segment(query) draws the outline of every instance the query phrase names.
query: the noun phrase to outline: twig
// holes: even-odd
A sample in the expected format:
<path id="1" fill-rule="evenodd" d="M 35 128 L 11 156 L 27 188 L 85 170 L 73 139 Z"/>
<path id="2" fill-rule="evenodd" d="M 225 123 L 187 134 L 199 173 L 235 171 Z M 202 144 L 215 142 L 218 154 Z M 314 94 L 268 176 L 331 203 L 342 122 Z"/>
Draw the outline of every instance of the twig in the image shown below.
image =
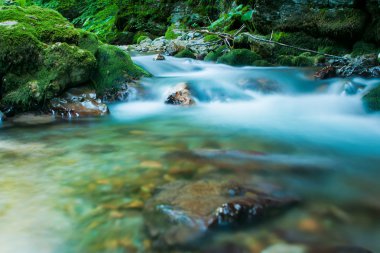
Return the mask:
<path id="1" fill-rule="evenodd" d="M 248 33 L 243 33 L 242 35 L 246 36 L 254 40 L 267 43 L 273 44 L 277 45 L 294 49 L 301 51 L 308 52 L 316 54 L 321 55 L 332 58 L 342 59 L 347 60 L 347 58 L 339 56 L 323 53 L 313 50 L 302 48 L 274 41 L 258 37 Z"/>

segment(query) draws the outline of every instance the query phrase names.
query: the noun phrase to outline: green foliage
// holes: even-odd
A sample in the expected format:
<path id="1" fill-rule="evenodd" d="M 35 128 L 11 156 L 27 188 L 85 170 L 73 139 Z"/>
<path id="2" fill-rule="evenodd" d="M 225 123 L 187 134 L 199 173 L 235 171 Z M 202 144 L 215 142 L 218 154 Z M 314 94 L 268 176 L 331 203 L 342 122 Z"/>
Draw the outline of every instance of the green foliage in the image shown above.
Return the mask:
<path id="1" fill-rule="evenodd" d="M 176 39 L 179 35 L 174 32 L 174 28 L 175 30 L 176 28 L 175 24 L 172 24 L 172 25 L 168 27 L 166 32 L 165 33 L 165 38 L 169 40 L 171 40 Z"/>
<path id="2" fill-rule="evenodd" d="M 293 66 L 301 67 L 305 67 L 314 66 L 314 63 L 315 61 L 313 57 L 300 55 L 301 56 L 297 56 L 292 59 Z"/>
<path id="3" fill-rule="evenodd" d="M 207 35 L 204 37 L 204 41 L 207 42 L 213 42 L 221 40 L 219 37 L 220 36 L 214 35 Z"/>
<path id="4" fill-rule="evenodd" d="M 217 62 L 234 66 L 239 66 L 254 65 L 256 61 L 261 60 L 261 57 L 257 54 L 247 49 L 236 49 L 232 50 L 228 53 L 220 57 L 217 61 Z"/>
<path id="5" fill-rule="evenodd" d="M 175 57 L 180 58 L 190 58 L 195 59 L 196 57 L 192 51 L 188 49 L 185 49 L 181 51 L 174 55 Z"/>
<path id="6" fill-rule="evenodd" d="M 143 40 L 147 38 L 149 38 L 149 34 L 145 32 L 141 31 L 140 31 L 136 33 L 135 33 L 133 37 L 133 42 L 134 44 L 138 44 Z"/>
<path id="7" fill-rule="evenodd" d="M 376 54 L 380 52 L 380 49 L 376 47 L 377 46 L 371 43 L 367 43 L 362 41 L 358 41 L 360 42 L 355 43 L 353 47 L 353 50 L 351 54 L 354 58 L 355 57 L 366 54 L 371 54 L 375 53 Z"/>
<path id="8" fill-rule="evenodd" d="M 369 92 L 368 94 L 363 97 L 363 99 L 364 103 L 368 110 L 373 111 L 380 111 L 380 86 L 377 87 Z"/>
<path id="9" fill-rule="evenodd" d="M 100 39 L 104 41 L 108 41 L 114 39 L 116 28 L 115 26 L 116 16 L 120 8 L 115 4 L 110 5 L 105 5 L 103 9 L 99 11 L 95 11 L 91 8 L 87 9 L 87 11 L 77 18 L 73 20 L 74 24 L 82 24 L 82 27 L 84 30 L 92 32 L 98 35 Z M 100 7 L 94 7 L 94 9 L 98 9 Z M 94 2 L 99 4 L 99 1 Z"/>
<path id="10" fill-rule="evenodd" d="M 96 54 L 96 58 L 98 63 L 93 79 L 96 90 L 100 93 L 104 92 L 105 89 L 117 86 L 118 85 L 123 84 L 133 79 L 139 78 L 144 75 L 148 75 L 148 73 L 143 70 L 139 67 L 134 64 L 131 59 L 129 55 L 122 50 L 114 46 L 108 45 L 101 45 L 98 50 Z"/>
<path id="11" fill-rule="evenodd" d="M 78 43 L 78 47 L 79 47 L 86 50 L 92 52 L 90 53 L 95 54 L 99 47 L 102 43 L 99 40 L 97 36 L 93 33 L 88 32 L 84 31 L 80 31 L 80 35 Z"/>
<path id="12" fill-rule="evenodd" d="M 228 48 L 225 46 L 220 46 L 222 47 L 218 47 L 215 51 L 210 51 L 212 52 L 208 53 L 204 59 L 204 61 L 211 62 L 216 62 L 220 56 L 221 57 L 224 53 L 228 52 Z"/>
<path id="13" fill-rule="evenodd" d="M 218 19 L 212 23 L 209 27 L 209 29 L 214 30 L 219 30 L 228 31 L 239 28 L 242 24 L 246 24 L 247 28 L 253 27 L 252 24 L 252 19 L 253 11 L 250 6 L 243 6 L 242 4 L 233 8 L 227 13 L 222 14 L 219 19 Z"/>

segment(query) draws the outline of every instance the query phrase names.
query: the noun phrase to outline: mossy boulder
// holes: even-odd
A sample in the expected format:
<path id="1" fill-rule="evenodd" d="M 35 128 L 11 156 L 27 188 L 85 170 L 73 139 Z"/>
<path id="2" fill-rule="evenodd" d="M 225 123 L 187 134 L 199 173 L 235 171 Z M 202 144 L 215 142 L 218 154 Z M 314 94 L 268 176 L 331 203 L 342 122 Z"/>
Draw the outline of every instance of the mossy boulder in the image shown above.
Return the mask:
<path id="1" fill-rule="evenodd" d="M 138 78 L 144 75 L 148 75 L 149 74 L 133 63 L 130 56 L 122 50 L 114 46 L 108 45 L 101 45 L 98 49 L 96 55 L 97 63 L 97 68 L 94 75 L 94 84 L 96 89 L 98 93 L 103 93 L 105 89 L 113 87 L 123 84 L 132 79 Z"/>
<path id="2" fill-rule="evenodd" d="M 193 52 L 189 49 L 185 49 L 176 54 L 174 56 L 178 58 L 190 58 L 195 59 L 196 57 Z"/>
<path id="3" fill-rule="evenodd" d="M 257 54 L 247 49 L 235 49 L 222 56 L 217 60 L 217 63 L 228 64 L 228 65 L 237 66 L 254 66 L 256 61 L 262 60 L 261 59 L 261 57 Z"/>
<path id="4" fill-rule="evenodd" d="M 35 110 L 43 108 L 49 100 L 61 94 L 67 89 L 84 84 L 100 88 L 97 92 L 102 92 L 104 87 L 115 86 L 124 81 L 139 77 L 147 73 L 135 66 L 128 55 L 116 47 L 102 44 L 96 35 L 75 28 L 57 12 L 52 10 L 36 7 L 23 8 L 15 6 L 0 6 L 0 106 L 5 107 L 12 107 L 19 111 Z"/>
<path id="5" fill-rule="evenodd" d="M 214 51 L 209 52 L 204 59 L 204 61 L 211 62 L 216 62 L 224 53 L 228 52 L 228 48 L 226 46 L 223 46 L 219 47 Z"/>
<path id="6" fill-rule="evenodd" d="M 371 111 L 380 111 L 380 86 L 378 86 L 378 87 L 372 90 L 362 98 L 364 102 L 366 107 Z"/>

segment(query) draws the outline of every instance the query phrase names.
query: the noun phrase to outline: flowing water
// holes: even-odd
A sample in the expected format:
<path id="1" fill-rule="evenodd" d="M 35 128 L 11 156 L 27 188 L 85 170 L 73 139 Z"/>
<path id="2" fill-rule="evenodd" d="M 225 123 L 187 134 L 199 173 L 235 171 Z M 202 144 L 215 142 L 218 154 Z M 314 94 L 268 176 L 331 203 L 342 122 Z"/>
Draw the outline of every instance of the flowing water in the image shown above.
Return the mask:
<path id="1" fill-rule="evenodd" d="M 151 198 L 157 187 L 178 180 L 196 181 L 202 179 L 234 180 L 255 183 L 273 184 L 300 197 L 301 204 L 265 222 L 233 231 L 219 231 L 206 243 L 208 247 L 233 243 L 243 246 L 251 252 L 260 252 L 264 249 L 280 243 L 303 245 L 355 245 L 364 247 L 374 252 L 380 252 L 380 144 L 380 114 L 367 114 L 360 100 L 361 94 L 371 87 L 379 84 L 380 80 L 348 79 L 335 79 L 327 81 L 314 81 L 312 69 L 232 67 L 169 57 L 167 61 L 153 62 L 151 56 L 135 56 L 134 61 L 151 72 L 155 77 L 142 79 L 143 91 L 129 102 L 110 105 L 111 116 L 93 119 L 64 120 L 42 125 L 7 125 L 4 121 L 0 132 L 0 253 L 35 253 L 150 252 L 154 243 L 145 231 L 143 211 L 144 203 Z M 176 84 L 186 81 L 197 102 L 194 107 L 177 107 L 164 104 L 165 99 Z M 193 153 L 206 159 L 191 159 Z M 205 247 L 203 242 L 194 242 L 201 248 Z"/>

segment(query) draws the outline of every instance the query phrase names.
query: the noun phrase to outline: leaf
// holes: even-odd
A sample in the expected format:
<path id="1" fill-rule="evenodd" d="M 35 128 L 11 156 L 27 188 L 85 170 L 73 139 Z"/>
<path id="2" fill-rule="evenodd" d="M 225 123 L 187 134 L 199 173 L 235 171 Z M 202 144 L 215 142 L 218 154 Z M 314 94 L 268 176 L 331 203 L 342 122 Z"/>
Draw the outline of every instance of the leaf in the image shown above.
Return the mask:
<path id="1" fill-rule="evenodd" d="M 242 16 L 241 21 L 244 22 L 250 21 L 252 20 L 253 10 L 251 10 L 247 12 Z"/>

